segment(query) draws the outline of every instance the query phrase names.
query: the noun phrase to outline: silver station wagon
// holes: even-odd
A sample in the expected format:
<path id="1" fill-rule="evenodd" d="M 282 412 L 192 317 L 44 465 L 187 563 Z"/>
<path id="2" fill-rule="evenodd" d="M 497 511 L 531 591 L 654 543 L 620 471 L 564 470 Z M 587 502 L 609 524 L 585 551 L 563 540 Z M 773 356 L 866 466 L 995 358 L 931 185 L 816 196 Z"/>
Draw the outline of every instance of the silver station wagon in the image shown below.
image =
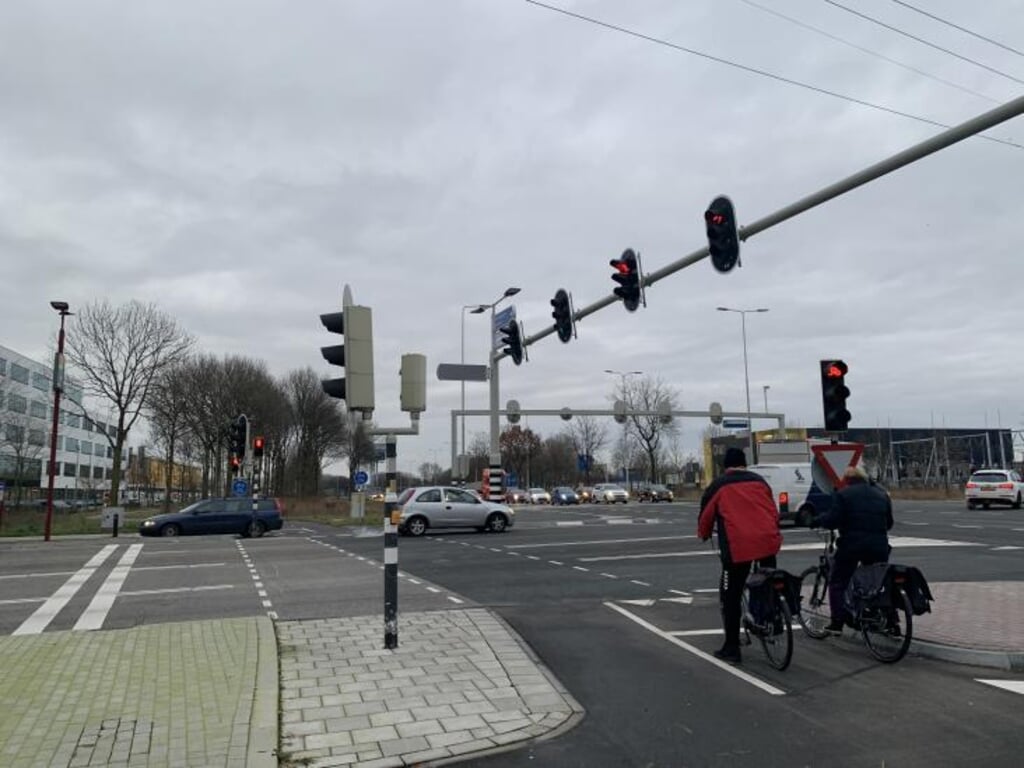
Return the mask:
<path id="1" fill-rule="evenodd" d="M 443 528 L 473 527 L 478 530 L 499 533 L 507 530 L 514 525 L 515 512 L 510 506 L 483 500 L 471 491 L 462 488 L 442 486 L 423 486 L 405 489 L 399 497 L 397 502 L 402 512 L 398 528 L 400 533 L 421 537 L 428 529 Z"/>

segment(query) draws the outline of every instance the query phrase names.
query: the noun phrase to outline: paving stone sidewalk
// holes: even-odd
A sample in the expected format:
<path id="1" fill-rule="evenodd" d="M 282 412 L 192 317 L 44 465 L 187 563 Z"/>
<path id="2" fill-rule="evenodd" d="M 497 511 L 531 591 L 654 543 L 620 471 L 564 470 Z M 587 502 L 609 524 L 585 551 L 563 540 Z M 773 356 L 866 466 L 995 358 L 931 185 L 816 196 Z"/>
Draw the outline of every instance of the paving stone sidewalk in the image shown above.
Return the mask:
<path id="1" fill-rule="evenodd" d="M 0 637 L 0 764 L 6 768 L 75 768 L 90 766 L 176 768 L 180 766 L 244 768 L 276 765 L 276 651 L 272 623 L 266 617 L 153 625 L 112 631 L 64 632 Z"/>
<path id="2" fill-rule="evenodd" d="M 477 754 L 562 731 L 578 722 L 583 710 L 502 622 L 483 608 L 402 614 L 398 649 L 385 651 L 379 616 L 277 623 L 281 674 L 281 707 L 282 765 L 306 765 L 316 768 L 356 765 L 365 768 L 386 768 L 450 759 L 470 753 Z"/>

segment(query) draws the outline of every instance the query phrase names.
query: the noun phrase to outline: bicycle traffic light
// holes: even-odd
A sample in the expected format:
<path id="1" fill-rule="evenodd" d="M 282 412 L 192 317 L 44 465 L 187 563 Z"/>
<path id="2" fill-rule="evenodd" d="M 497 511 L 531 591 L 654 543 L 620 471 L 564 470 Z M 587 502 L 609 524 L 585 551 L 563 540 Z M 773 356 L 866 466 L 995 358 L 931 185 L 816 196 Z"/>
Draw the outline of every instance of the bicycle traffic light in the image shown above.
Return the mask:
<path id="1" fill-rule="evenodd" d="M 229 428 L 229 441 L 230 453 L 239 458 L 244 458 L 246 451 L 248 428 L 248 418 L 244 415 L 238 415 L 232 422 Z"/>
<path id="2" fill-rule="evenodd" d="M 253 442 L 253 459 L 259 460 L 263 458 L 265 445 L 265 439 L 262 435 L 254 437 Z"/>
<path id="3" fill-rule="evenodd" d="M 372 334 L 372 310 L 368 307 L 348 305 L 340 312 L 323 314 L 319 317 L 325 328 L 332 333 L 343 334 L 346 343 L 321 348 L 321 354 L 329 364 L 346 367 L 346 377 L 322 380 L 323 391 L 331 397 L 344 400 L 349 411 L 373 412 L 374 406 L 374 376 Z"/>
<path id="4" fill-rule="evenodd" d="M 620 258 L 611 260 L 609 265 L 617 271 L 611 277 L 619 285 L 612 292 L 621 299 L 626 309 L 631 312 L 637 309 L 641 300 L 640 269 L 638 255 L 631 249 L 626 249 Z"/>
<path id="5" fill-rule="evenodd" d="M 515 365 L 521 365 L 524 357 L 524 350 L 522 342 L 521 331 L 519 323 L 513 318 L 507 325 L 500 327 L 499 331 L 501 335 L 501 342 L 503 346 L 503 352 L 511 358 Z"/>
<path id="6" fill-rule="evenodd" d="M 850 395 L 850 391 L 845 383 L 845 376 L 849 368 L 843 360 L 822 360 L 820 362 L 825 431 L 847 431 L 851 415 L 847 408 L 846 400 Z"/>
<path id="7" fill-rule="evenodd" d="M 563 343 L 568 343 L 572 338 L 574 334 L 574 327 L 572 315 L 571 296 L 563 289 L 559 289 L 556 293 L 554 297 L 550 302 L 554 309 L 551 316 L 554 318 L 556 331 L 559 338 Z"/>
<path id="8" fill-rule="evenodd" d="M 741 266 L 739 248 L 739 238 L 734 208 L 730 199 L 725 196 L 718 196 L 711 203 L 705 213 L 706 232 L 708 237 L 710 258 L 715 269 L 722 273 L 727 273 L 737 266 Z"/>
<path id="9" fill-rule="evenodd" d="M 230 468 L 232 476 L 236 476 L 240 473 L 241 465 L 241 459 L 237 456 L 232 456 L 230 460 Z"/>

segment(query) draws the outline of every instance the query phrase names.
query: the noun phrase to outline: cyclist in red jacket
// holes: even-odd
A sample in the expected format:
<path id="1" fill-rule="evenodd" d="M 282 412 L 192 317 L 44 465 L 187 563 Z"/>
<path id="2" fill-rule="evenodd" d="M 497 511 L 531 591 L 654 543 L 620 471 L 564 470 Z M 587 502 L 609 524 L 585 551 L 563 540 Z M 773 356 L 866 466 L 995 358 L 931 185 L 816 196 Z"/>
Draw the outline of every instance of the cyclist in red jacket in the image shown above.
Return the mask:
<path id="1" fill-rule="evenodd" d="M 744 452 L 737 448 L 728 448 L 722 462 L 726 471 L 708 486 L 701 499 L 697 533 L 701 540 L 708 541 L 714 528 L 717 532 L 722 568 L 719 591 L 725 642 L 714 654 L 717 658 L 740 664 L 739 634 L 742 592 L 754 561 L 767 568 L 776 568 L 776 555 L 780 549 L 782 540 L 778 522 L 778 514 L 770 486 L 761 476 L 747 470 Z"/>

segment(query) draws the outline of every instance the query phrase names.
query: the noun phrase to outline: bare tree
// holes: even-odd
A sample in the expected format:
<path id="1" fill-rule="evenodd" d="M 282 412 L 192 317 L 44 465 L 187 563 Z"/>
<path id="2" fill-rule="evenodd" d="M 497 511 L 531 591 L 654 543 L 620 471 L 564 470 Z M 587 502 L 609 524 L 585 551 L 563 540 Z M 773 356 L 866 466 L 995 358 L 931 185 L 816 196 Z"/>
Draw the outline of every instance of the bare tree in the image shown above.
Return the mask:
<path id="1" fill-rule="evenodd" d="M 518 475 L 520 484 L 527 483 L 531 480 L 531 468 L 533 460 L 539 457 L 541 442 L 539 438 L 532 430 L 514 425 L 506 428 L 499 436 L 501 454 L 504 460 Z"/>
<path id="2" fill-rule="evenodd" d="M 134 300 L 115 308 L 105 301 L 89 304 L 78 314 L 75 326 L 67 335 L 67 359 L 79 373 L 78 377 L 85 392 L 108 401 L 116 412 L 115 435 L 105 435 L 113 448 L 113 464 L 110 495 L 113 503 L 118 503 L 121 478 L 121 458 L 126 438 L 148 402 L 153 382 L 162 372 L 185 357 L 194 340 L 180 328 L 175 320 L 152 304 L 146 305 Z"/>
<path id="3" fill-rule="evenodd" d="M 294 438 L 293 452 L 294 486 L 298 494 L 312 495 L 319 492 L 320 478 L 325 459 L 341 457 L 347 440 L 346 420 L 337 402 L 324 393 L 319 378 L 312 369 L 307 367 L 290 373 L 285 382 L 285 390 L 289 401 Z"/>
<path id="4" fill-rule="evenodd" d="M 675 421 L 663 421 L 662 416 L 656 415 L 628 415 L 628 434 L 634 437 L 647 457 L 648 480 L 657 483 L 662 441 L 679 433 L 679 428 Z M 627 382 L 625 386 L 625 397 L 628 410 L 655 412 L 661 407 L 677 410 L 678 395 L 659 378 L 648 377 Z"/>
<path id="5" fill-rule="evenodd" d="M 567 426 L 566 431 L 577 454 L 589 457 L 584 474 L 585 485 L 591 485 L 591 472 L 593 468 L 593 457 L 604 448 L 607 441 L 607 425 L 592 416 L 574 417 Z"/>
<path id="6" fill-rule="evenodd" d="M 147 409 L 151 436 L 155 444 L 164 448 L 164 509 L 169 510 L 171 502 L 176 455 L 182 441 L 187 437 L 188 427 L 187 414 L 191 397 L 191 389 L 184 363 L 178 363 L 164 370 L 154 381 Z"/>
<path id="7" fill-rule="evenodd" d="M 558 485 L 571 485 L 577 474 L 577 456 L 570 436 L 564 432 L 544 439 L 542 449 L 542 461 L 539 475 L 541 484 L 550 487 Z M 533 482 L 537 482 L 536 475 Z"/>
<path id="8" fill-rule="evenodd" d="M 31 479 L 36 481 L 31 485 L 37 485 L 42 470 L 42 458 L 45 452 L 47 435 L 46 420 L 31 417 L 29 400 L 13 386 L 0 387 L 0 455 L 0 477 L 14 482 L 15 506 L 21 503 L 25 481 Z M 0 382 L 10 381 L 4 378 Z"/>

